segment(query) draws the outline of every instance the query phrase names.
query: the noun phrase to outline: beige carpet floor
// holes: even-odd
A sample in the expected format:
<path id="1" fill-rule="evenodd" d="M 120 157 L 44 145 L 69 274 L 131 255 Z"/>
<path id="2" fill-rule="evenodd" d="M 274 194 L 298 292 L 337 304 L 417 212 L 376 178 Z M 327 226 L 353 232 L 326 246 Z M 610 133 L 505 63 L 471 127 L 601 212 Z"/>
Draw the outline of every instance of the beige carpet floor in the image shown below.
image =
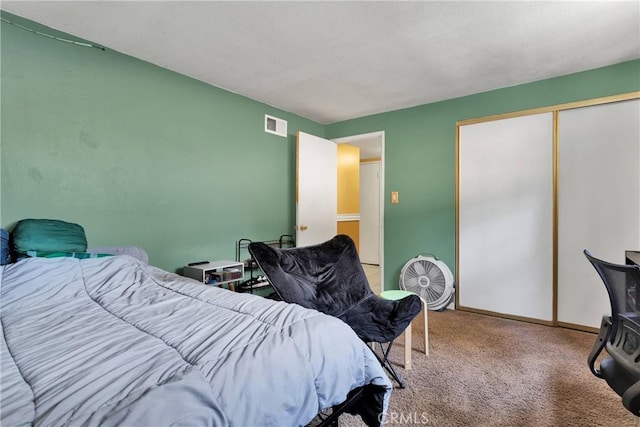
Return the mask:
<path id="1" fill-rule="evenodd" d="M 395 389 L 391 397 L 386 426 L 407 426 L 416 425 L 441 426 L 536 426 L 588 427 L 595 426 L 640 426 L 640 418 L 634 417 L 623 408 L 620 398 L 601 380 L 590 374 L 586 360 L 595 339 L 595 334 L 545 326 L 458 311 L 447 310 L 443 312 L 429 312 L 430 355 L 426 356 L 419 350 L 423 344 L 418 322 L 414 322 L 413 345 L 413 369 L 409 371 L 398 368 L 406 383 L 406 389 Z M 340 427 L 363 426 L 362 420 L 353 416 L 345 415 L 340 418 Z M 392 360 L 402 363 L 403 340 L 399 338 L 392 351 Z"/>

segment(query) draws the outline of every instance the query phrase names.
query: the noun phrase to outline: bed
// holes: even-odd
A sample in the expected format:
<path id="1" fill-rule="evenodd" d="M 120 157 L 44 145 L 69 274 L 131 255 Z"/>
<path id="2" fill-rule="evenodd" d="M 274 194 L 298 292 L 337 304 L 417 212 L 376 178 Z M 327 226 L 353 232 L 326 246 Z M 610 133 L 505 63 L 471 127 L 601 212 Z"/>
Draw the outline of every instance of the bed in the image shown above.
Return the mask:
<path id="1" fill-rule="evenodd" d="M 335 318 L 294 305 L 213 287 L 159 269 L 128 255 L 80 259 L 69 257 L 45 258 L 33 257 L 0 267 L 1 311 L 1 425 L 95 426 L 305 426 L 320 412 L 358 395 L 347 411 L 359 414 L 368 426 L 382 424 L 392 386 L 375 356 L 346 324 Z"/>

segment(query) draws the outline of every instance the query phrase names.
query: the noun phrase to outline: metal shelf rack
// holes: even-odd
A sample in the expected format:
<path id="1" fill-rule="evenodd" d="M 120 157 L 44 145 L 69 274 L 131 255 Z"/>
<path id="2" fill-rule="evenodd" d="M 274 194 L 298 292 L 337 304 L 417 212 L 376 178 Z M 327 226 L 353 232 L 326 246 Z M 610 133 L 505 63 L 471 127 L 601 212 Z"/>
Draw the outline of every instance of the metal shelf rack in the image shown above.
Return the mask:
<path id="1" fill-rule="evenodd" d="M 248 251 L 249 244 L 255 242 L 253 239 L 243 238 L 237 241 L 236 246 L 236 261 L 244 263 L 244 270 L 250 272 L 250 278 L 237 286 L 237 290 L 240 292 L 249 292 L 253 293 L 256 290 L 271 286 L 264 276 L 254 276 L 254 270 L 258 270 L 257 264 Z M 295 247 L 295 239 L 293 235 L 283 234 L 278 239 L 262 241 L 261 242 L 273 247 L 280 248 L 288 248 Z"/>

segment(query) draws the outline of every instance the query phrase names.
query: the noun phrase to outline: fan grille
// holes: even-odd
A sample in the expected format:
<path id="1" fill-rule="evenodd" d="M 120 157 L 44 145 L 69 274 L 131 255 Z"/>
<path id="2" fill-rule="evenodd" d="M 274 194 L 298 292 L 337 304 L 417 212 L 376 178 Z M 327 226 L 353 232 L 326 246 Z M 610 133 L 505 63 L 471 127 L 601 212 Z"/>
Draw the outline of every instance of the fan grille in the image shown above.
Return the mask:
<path id="1" fill-rule="evenodd" d="M 428 309 L 439 309 L 445 307 L 450 301 L 453 294 L 453 279 L 451 274 L 447 267 L 443 263 L 423 257 L 419 257 L 408 262 L 402 273 L 400 282 L 401 288 L 418 294 L 421 298 L 427 302 Z M 436 265 L 437 262 L 442 265 Z"/>

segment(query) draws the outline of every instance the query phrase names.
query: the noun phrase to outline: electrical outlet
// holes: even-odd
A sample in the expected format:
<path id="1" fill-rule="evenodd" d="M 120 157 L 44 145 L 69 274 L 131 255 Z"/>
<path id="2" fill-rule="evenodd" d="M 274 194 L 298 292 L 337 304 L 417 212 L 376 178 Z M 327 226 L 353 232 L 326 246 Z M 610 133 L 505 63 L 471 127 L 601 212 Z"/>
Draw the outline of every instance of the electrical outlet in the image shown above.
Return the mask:
<path id="1" fill-rule="evenodd" d="M 397 191 L 393 191 L 395 192 L 391 192 L 391 202 L 392 204 L 396 204 L 399 203 L 399 195 Z"/>

